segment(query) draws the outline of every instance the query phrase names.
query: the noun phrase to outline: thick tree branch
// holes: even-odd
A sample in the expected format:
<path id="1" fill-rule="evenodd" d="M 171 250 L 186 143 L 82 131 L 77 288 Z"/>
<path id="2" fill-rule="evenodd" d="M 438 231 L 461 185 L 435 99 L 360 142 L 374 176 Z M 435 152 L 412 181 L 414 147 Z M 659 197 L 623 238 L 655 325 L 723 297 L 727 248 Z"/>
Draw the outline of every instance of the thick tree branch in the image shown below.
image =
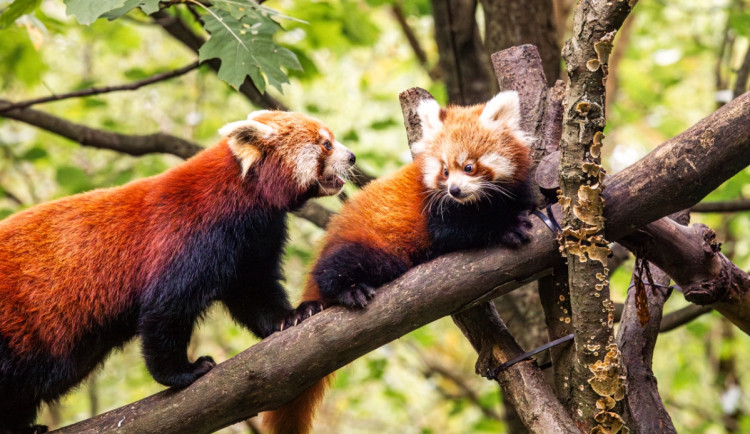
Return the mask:
<path id="1" fill-rule="evenodd" d="M 549 433 L 580 433 L 565 409 L 560 403 L 538 367 L 534 361 L 523 361 L 497 373 L 495 378 L 501 385 L 504 397 L 511 401 L 524 425 L 530 432 Z M 476 373 L 486 376 L 488 371 L 522 354 L 523 350 L 514 339 L 499 316 L 493 303 L 484 303 L 454 315 L 453 319 L 478 353 L 479 357 L 476 366 Z"/>
<path id="2" fill-rule="evenodd" d="M 5 106 L 0 109 L 0 115 L 11 110 L 27 108 L 33 105 L 72 98 L 82 97 L 127 90 L 135 90 L 148 85 L 163 81 L 183 75 L 199 67 L 199 62 L 196 61 L 186 66 L 168 72 L 160 73 L 146 79 L 124 84 L 101 87 L 95 87 L 67 93 L 17 102 Z"/>
<path id="3" fill-rule="evenodd" d="M 329 309 L 291 329 L 275 334 L 230 360 L 223 363 L 187 389 L 176 391 L 169 390 L 64 429 L 59 432 L 152 432 L 155 426 L 164 433 L 209 431 L 246 418 L 260 411 L 276 408 L 322 377 L 360 356 L 408 332 L 439 318 L 488 300 L 547 274 L 558 257 L 557 243 L 552 234 L 540 221 L 534 220 L 533 239 L 528 245 L 511 252 L 502 248 L 450 254 L 412 269 L 401 278 L 381 288 L 366 310 L 352 311 L 341 308 Z M 660 152 L 650 154 L 630 168 L 630 172 L 613 175 L 611 185 L 605 191 L 605 198 L 614 205 L 608 207 L 608 215 L 621 217 L 612 219 L 607 230 L 615 234 L 627 234 L 631 220 L 647 224 L 638 212 L 645 207 L 673 208 L 660 202 L 665 200 L 681 202 L 675 208 L 684 209 L 699 201 L 685 204 L 683 199 L 692 189 L 703 188 L 706 179 L 719 184 L 734 174 L 725 171 L 725 166 L 734 164 L 734 160 L 750 158 L 750 136 L 741 139 L 722 130 L 750 128 L 750 110 L 733 111 L 744 102 L 737 99 L 727 104 L 729 112 L 734 114 L 734 122 L 726 123 L 726 111 L 711 116 L 681 136 L 689 137 L 696 133 L 695 128 L 708 128 L 715 119 L 715 149 L 735 148 L 735 153 L 710 152 L 712 163 L 705 156 L 694 164 L 696 175 L 674 185 L 671 180 L 672 174 L 652 169 L 672 148 L 690 152 L 689 141 L 673 140 L 662 145 Z M 654 184 L 670 187 L 670 195 L 631 195 L 628 200 L 612 200 L 629 195 L 628 186 L 620 176 L 655 176 Z M 750 299 L 739 300 L 750 308 Z M 731 140 L 741 140 L 746 149 L 739 145 Z"/>
<path id="4" fill-rule="evenodd" d="M 657 338 L 663 323 L 663 307 L 672 292 L 668 286 L 671 278 L 663 271 L 646 262 L 645 266 L 637 267 L 633 275 L 631 288 L 629 288 L 624 310 L 618 330 L 617 341 L 622 354 L 623 362 L 626 367 L 626 383 L 628 391 L 626 398 L 626 402 L 632 425 L 636 432 L 652 432 L 677 433 L 659 394 L 656 379 L 652 370 L 652 360 Z M 683 211 L 676 217 L 685 224 L 689 219 L 689 212 Z M 645 269 L 651 272 L 640 273 Z M 639 261 L 646 261 L 642 257 Z"/>
<path id="5" fill-rule="evenodd" d="M 2 116 L 20 121 L 62 136 L 86 146 L 117 151 L 133 155 L 142 155 L 150 153 L 168 153 L 184 158 L 188 158 L 203 149 L 198 145 L 168 134 L 160 133 L 145 135 L 125 135 L 92 128 L 79 124 L 39 111 L 28 109 L 13 109 L 2 113 Z M 13 103 L 4 100 L 0 100 L 0 111 Z"/>
<path id="6" fill-rule="evenodd" d="M 696 224 L 689 227 L 680 225 L 668 219 L 662 219 L 646 226 L 620 240 L 626 247 L 640 251 L 649 259 L 670 275 L 681 289 L 685 297 L 689 301 L 703 305 L 710 305 L 747 333 L 750 333 L 750 275 L 740 269 L 719 252 L 719 246 L 715 239 L 715 233 L 705 225 Z"/>
<path id="7" fill-rule="evenodd" d="M 558 43 L 558 32 L 554 21 L 553 4 L 552 0 L 512 0 L 481 0 L 485 16 L 485 45 L 488 53 L 494 53 L 515 46 L 530 44 L 536 46 L 541 55 L 540 59 L 543 63 L 543 76 L 552 86 L 560 76 L 560 47 Z"/>
<path id="8" fill-rule="evenodd" d="M 606 237 L 611 240 L 617 239 L 658 218 L 693 206 L 727 179 L 750 164 L 750 96 L 750 92 L 746 92 L 684 132 L 656 148 L 640 161 L 607 180 L 607 186 L 604 193 L 607 205 L 605 212 L 607 222 Z M 637 207 L 632 215 L 610 212 L 609 209 L 619 209 L 627 201 Z M 682 194 L 675 196 L 674 192 L 683 190 L 678 186 L 686 184 L 694 185 L 693 189 L 687 190 Z M 635 196 L 649 199 L 633 202 Z M 712 173 L 716 176 L 705 177 L 706 172 Z"/>

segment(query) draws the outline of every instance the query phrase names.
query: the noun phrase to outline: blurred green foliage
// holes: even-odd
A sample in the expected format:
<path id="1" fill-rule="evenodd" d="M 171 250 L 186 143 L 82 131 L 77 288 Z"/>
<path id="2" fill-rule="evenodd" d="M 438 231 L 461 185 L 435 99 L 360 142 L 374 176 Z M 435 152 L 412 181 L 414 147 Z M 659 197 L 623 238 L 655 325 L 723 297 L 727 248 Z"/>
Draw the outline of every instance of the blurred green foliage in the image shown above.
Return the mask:
<path id="1" fill-rule="evenodd" d="M 246 72 L 261 88 L 268 84 L 285 90 L 265 89 L 294 110 L 305 111 L 324 120 L 358 156 L 358 164 L 373 175 L 388 174 L 409 159 L 397 93 L 412 86 L 424 87 L 444 103 L 447 96 L 443 84 L 432 81 L 416 60 L 390 10 L 391 0 L 327 0 L 316 1 L 270 0 L 265 5 L 294 20 L 274 16 L 283 27 L 263 21 L 267 50 L 286 53 L 280 58 L 266 56 L 260 70 Z M 627 41 L 618 42 L 625 47 L 617 72 L 617 92 L 611 96 L 605 159 L 611 173 L 622 168 L 716 109 L 717 73 L 731 77 L 749 44 L 750 12 L 736 9 L 731 1 L 705 2 L 690 0 L 682 2 L 640 2 L 632 16 Z M 98 9 L 86 9 L 91 1 L 0 1 L 0 99 L 17 100 L 142 79 L 195 61 L 194 54 L 162 31 L 144 14 L 155 9 L 157 1 L 120 0 L 100 2 Z M 333 389 L 322 405 L 316 427 L 318 433 L 438 433 L 503 432 L 505 425 L 482 411 L 482 406 L 502 415 L 498 388 L 474 374 L 475 353 L 448 318 L 413 332 L 340 370 Z M 137 157 L 83 147 L 62 138 L 0 117 L 0 218 L 40 202 L 94 188 L 108 187 L 158 173 L 181 161 L 174 156 L 152 155 Z M 256 108 L 204 66 L 195 72 L 135 91 L 60 101 L 36 107 L 71 121 L 130 135 L 162 131 L 210 146 L 218 137 L 216 132 L 224 123 L 243 118 Z M 750 378 L 742 368 L 750 363 L 750 338 L 735 330 L 727 333 L 721 316 L 713 313 L 659 337 L 654 366 L 661 393 L 680 433 L 730 432 L 721 403 L 728 386 L 719 360 L 734 360 L 736 381 L 741 387 L 736 432 L 750 432 Z M 98 413 L 139 399 L 162 389 L 149 376 L 140 358 L 137 341 L 113 355 L 94 377 L 51 409 L 45 409 L 40 422 L 57 426 L 90 417 L 93 395 Z M 194 337 L 191 357 L 209 354 L 223 361 L 257 341 L 230 321 L 221 306 L 210 312 Z M 285 256 L 286 284 L 295 301 L 323 233 L 309 222 L 290 217 L 291 240 Z M 246 27 L 236 2 L 218 1 L 211 7 L 216 16 L 197 6 L 192 7 L 214 32 L 205 58 L 217 56 L 228 63 L 226 49 L 243 50 L 237 37 Z M 750 269 L 750 214 L 692 216 L 716 229 L 728 255 L 742 268 Z M 399 1 L 431 64 L 437 63 L 429 0 Z M 745 170 L 721 186 L 707 200 L 727 200 L 750 197 L 750 171 Z M 632 264 L 625 264 L 612 275 L 614 301 L 624 301 Z M 729 54 L 718 58 L 726 27 L 735 41 Z M 175 5 L 169 12 L 193 23 L 193 14 L 186 5 Z M 462 385 L 429 368 L 426 361 L 451 371 Z M 683 307 L 687 303 L 676 293 L 667 304 L 667 311 Z M 479 398 L 476 402 L 464 395 L 461 385 L 472 389 Z M 238 73 L 226 79 L 236 88 L 245 76 Z M 329 197 L 322 202 L 335 210 L 341 204 Z M 240 424 L 224 432 L 248 431 Z M 236 22 L 223 27 L 216 17 Z M 202 25 L 192 23 L 194 31 L 202 31 Z M 296 57 L 302 70 L 294 71 Z M 95 19 L 103 14 L 114 20 Z"/>

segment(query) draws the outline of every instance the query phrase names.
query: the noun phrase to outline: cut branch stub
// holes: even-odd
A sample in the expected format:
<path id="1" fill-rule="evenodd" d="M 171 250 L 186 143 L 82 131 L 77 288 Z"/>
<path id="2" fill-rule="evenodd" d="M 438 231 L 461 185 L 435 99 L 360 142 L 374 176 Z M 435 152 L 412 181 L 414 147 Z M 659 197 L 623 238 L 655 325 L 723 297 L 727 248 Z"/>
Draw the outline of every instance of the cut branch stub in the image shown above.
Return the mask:
<path id="1" fill-rule="evenodd" d="M 399 98 L 403 114 L 408 143 L 410 149 L 413 144 L 421 139 L 422 135 L 422 130 L 419 115 L 418 117 L 417 109 L 421 101 L 435 99 L 428 91 L 418 87 L 414 87 L 400 93 Z M 412 151 L 412 158 L 415 156 Z"/>

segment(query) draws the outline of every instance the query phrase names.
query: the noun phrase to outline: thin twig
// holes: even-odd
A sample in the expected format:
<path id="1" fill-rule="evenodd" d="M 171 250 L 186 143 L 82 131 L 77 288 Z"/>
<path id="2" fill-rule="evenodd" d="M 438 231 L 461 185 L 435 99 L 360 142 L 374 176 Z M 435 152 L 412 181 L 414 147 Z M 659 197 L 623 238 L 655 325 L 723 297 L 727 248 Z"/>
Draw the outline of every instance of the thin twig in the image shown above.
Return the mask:
<path id="1" fill-rule="evenodd" d="M 734 201 L 708 202 L 702 202 L 697 204 L 690 209 L 691 212 L 711 213 L 724 213 L 744 211 L 750 210 L 750 199 L 741 199 Z"/>
<path id="2" fill-rule="evenodd" d="M 659 332 L 662 333 L 670 331 L 688 323 L 701 316 L 713 310 L 712 306 L 703 306 L 692 304 L 686 307 L 669 313 L 663 316 L 660 326 Z"/>
<path id="3" fill-rule="evenodd" d="M 189 65 L 170 71 L 154 75 L 148 78 L 130 83 L 100 87 L 94 87 L 72 92 L 16 102 L 0 108 L 0 113 L 4 113 L 16 109 L 23 109 L 38 104 L 67 99 L 81 97 L 90 96 L 120 91 L 135 90 L 148 85 L 183 75 L 199 67 L 200 63 L 197 60 Z"/>
<path id="4" fill-rule="evenodd" d="M 435 68 L 430 68 L 426 54 L 418 40 L 413 30 L 406 20 L 401 2 L 397 1 L 391 5 L 391 11 L 396 20 L 401 28 L 403 33 L 412 49 L 419 63 L 425 70 L 432 80 L 439 80 L 439 75 Z"/>

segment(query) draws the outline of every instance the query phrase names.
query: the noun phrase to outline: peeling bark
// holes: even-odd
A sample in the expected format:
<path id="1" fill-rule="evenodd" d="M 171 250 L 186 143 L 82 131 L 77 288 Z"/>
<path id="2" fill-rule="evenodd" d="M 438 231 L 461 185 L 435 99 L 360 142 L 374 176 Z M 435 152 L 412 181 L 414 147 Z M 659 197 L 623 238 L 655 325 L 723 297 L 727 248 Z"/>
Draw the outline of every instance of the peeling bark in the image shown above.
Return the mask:
<path id="1" fill-rule="evenodd" d="M 573 400 L 577 406 L 574 416 L 576 422 L 585 432 L 619 432 L 623 425 L 618 402 L 624 398 L 625 392 L 619 352 L 613 335 L 614 313 L 613 304 L 610 298 L 607 262 L 610 251 L 604 235 L 604 202 L 602 198 L 604 172 L 601 166 L 601 148 L 605 123 L 605 86 L 613 37 L 631 10 L 629 3 L 624 1 L 591 0 L 579 3 L 575 16 L 573 36 L 566 44 L 563 53 L 569 79 L 568 93 L 565 98 L 559 175 L 561 194 L 559 198 L 563 213 L 561 250 L 568 259 L 568 267 L 572 320 L 575 333 L 575 363 L 571 384 L 573 388 Z"/>

